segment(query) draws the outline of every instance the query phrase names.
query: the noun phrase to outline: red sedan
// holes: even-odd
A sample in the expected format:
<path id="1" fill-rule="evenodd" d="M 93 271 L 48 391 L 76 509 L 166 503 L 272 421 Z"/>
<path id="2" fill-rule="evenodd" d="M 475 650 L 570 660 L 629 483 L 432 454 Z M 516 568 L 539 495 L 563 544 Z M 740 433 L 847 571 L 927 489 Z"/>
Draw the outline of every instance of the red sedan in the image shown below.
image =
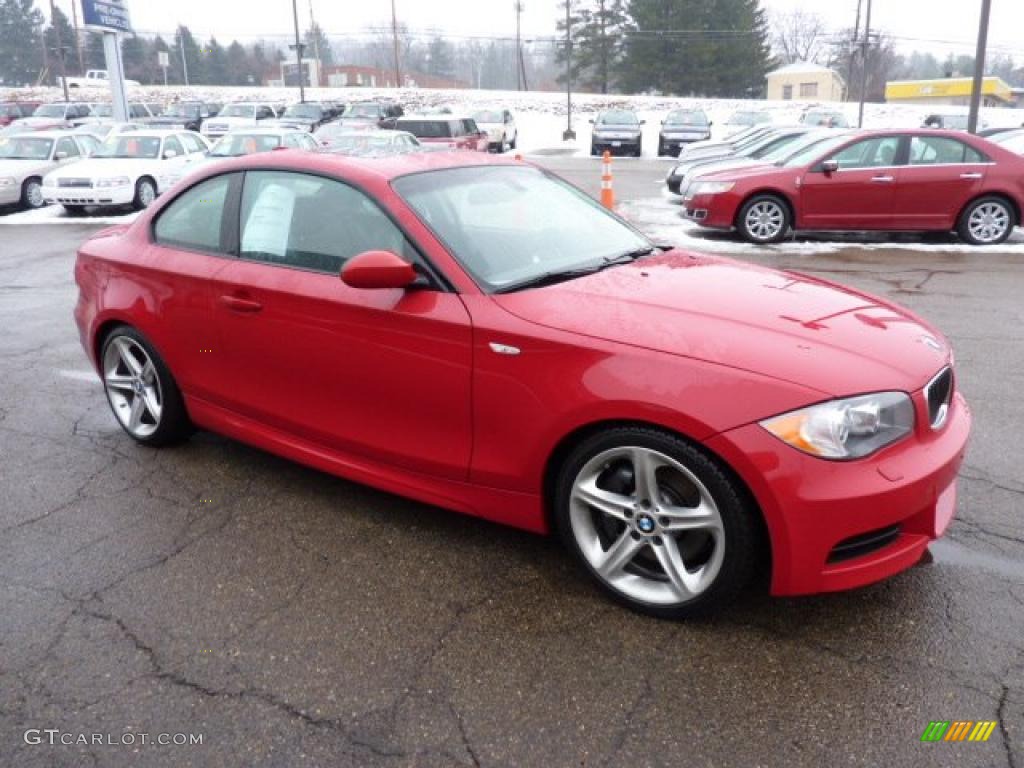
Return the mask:
<path id="1" fill-rule="evenodd" d="M 156 446 L 183 440 L 196 428 L 211 430 L 328 472 L 432 504 L 536 532 L 556 530 L 600 586 L 631 607 L 661 616 L 682 617 L 719 605 L 742 589 L 759 568 L 769 568 L 773 594 L 791 595 L 857 587 L 913 566 L 954 515 L 956 479 L 971 425 L 968 408 L 956 387 L 950 346 L 927 322 L 885 301 L 815 279 L 657 246 L 559 178 L 522 162 L 471 153 L 429 153 L 374 159 L 285 151 L 231 160 L 205 168 L 159 199 L 132 224 L 101 231 L 79 249 L 75 276 L 80 292 L 75 314 L 84 348 L 100 375 L 117 422 L 139 443 Z"/>
<path id="2" fill-rule="evenodd" d="M 879 131 L 843 136 L 813 146 L 776 166 L 709 174 L 692 186 L 684 202 L 686 216 L 707 228 L 734 229 L 752 243 L 773 243 L 782 240 L 790 229 L 807 230 L 957 231 L 966 242 L 976 245 L 1001 244 L 1020 223 L 1024 202 L 1024 158 L 988 141 L 962 132 L 924 130 L 905 132 Z"/>

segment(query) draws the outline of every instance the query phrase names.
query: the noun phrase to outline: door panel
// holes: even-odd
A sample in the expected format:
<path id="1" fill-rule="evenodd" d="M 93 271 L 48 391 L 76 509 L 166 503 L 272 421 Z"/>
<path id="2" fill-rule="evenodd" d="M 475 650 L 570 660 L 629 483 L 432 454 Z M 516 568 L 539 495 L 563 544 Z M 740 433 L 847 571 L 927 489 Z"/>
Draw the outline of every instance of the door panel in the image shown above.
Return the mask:
<path id="1" fill-rule="evenodd" d="M 949 136 L 913 136 L 910 142 L 908 165 L 900 170 L 895 209 L 895 217 L 899 227 L 912 230 L 919 229 L 949 230 L 955 226 L 957 215 L 971 198 L 981 192 L 988 169 L 987 159 L 967 144 Z"/>
<path id="2" fill-rule="evenodd" d="M 467 311 L 457 295 L 424 290 L 356 290 L 345 285 L 338 276 L 240 260 L 221 272 L 215 286 L 215 311 L 225 353 L 217 357 L 230 384 L 227 405 L 235 411 L 322 445 L 432 474 L 464 480 L 468 472 L 471 444 L 471 328 Z"/>
<path id="3" fill-rule="evenodd" d="M 799 227 L 811 229 L 890 229 L 893 224 L 892 212 L 898 181 L 897 174 L 903 140 L 899 135 L 871 137 L 848 145 L 826 160 L 837 162 L 840 169 L 827 174 L 819 168 L 811 168 L 801 179 L 800 201 L 797 220 Z"/>

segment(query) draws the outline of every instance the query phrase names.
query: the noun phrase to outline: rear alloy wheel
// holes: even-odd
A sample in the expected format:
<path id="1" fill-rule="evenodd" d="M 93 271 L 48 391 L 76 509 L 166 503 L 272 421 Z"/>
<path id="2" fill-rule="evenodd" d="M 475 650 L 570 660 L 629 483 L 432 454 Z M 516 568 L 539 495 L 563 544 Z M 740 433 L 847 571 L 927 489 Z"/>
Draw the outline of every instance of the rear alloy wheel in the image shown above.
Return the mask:
<path id="1" fill-rule="evenodd" d="M 994 245 L 1004 242 L 1010 235 L 1015 225 L 1014 211 L 1006 201 L 998 197 L 986 197 L 973 202 L 962 214 L 958 228 L 959 235 L 967 242 L 973 245 Z"/>
<path id="2" fill-rule="evenodd" d="M 42 190 L 42 185 L 40 180 L 36 178 L 30 178 L 24 182 L 22 190 L 21 202 L 23 207 L 29 209 L 37 209 L 43 207 L 45 203 Z"/>
<path id="3" fill-rule="evenodd" d="M 156 194 L 156 189 L 152 180 L 145 178 L 139 180 L 136 184 L 136 189 L 133 201 L 133 207 L 137 210 L 144 210 L 155 200 Z"/>
<path id="4" fill-rule="evenodd" d="M 156 446 L 165 445 L 180 441 L 190 434 L 191 428 L 179 390 L 164 362 L 144 337 L 132 328 L 122 326 L 112 331 L 104 343 L 101 358 L 103 382 L 109 403 L 118 421 L 127 433 L 140 443 Z"/>
<path id="5" fill-rule="evenodd" d="M 612 429 L 584 441 L 567 460 L 560 476 L 556 499 L 556 521 L 567 546 L 576 553 L 599 584 L 615 598 L 638 611 L 665 618 L 686 618 L 727 602 L 748 583 L 758 560 L 755 520 L 736 485 L 711 459 L 687 442 L 670 435 L 642 428 Z"/>
<path id="6" fill-rule="evenodd" d="M 779 198 L 769 195 L 759 195 L 749 200 L 741 209 L 737 222 L 737 227 L 743 238 L 752 243 L 763 244 L 780 242 L 788 232 L 790 225 L 790 216 L 788 208 Z"/>

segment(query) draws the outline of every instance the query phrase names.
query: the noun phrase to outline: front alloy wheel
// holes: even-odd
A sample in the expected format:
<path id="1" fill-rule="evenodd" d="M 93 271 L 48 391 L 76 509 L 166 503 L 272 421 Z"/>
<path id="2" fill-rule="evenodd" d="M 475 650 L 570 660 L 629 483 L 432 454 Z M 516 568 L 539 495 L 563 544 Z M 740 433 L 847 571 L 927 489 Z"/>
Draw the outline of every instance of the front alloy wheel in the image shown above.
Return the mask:
<path id="1" fill-rule="evenodd" d="M 560 483 L 556 512 L 561 533 L 602 587 L 632 608 L 661 617 L 680 618 L 693 615 L 730 598 L 747 583 L 756 562 L 756 528 L 740 492 L 722 470 L 704 454 L 678 437 L 639 428 L 611 430 L 587 441 L 569 458 Z"/>
<path id="2" fill-rule="evenodd" d="M 742 208 L 739 214 L 737 224 L 740 233 L 747 241 L 757 244 L 779 243 L 785 236 L 790 226 L 790 215 L 787 207 L 779 198 L 769 195 L 759 195 L 748 201 Z"/>
<path id="3" fill-rule="evenodd" d="M 26 181 L 23 187 L 21 201 L 24 208 L 31 209 L 38 209 L 43 207 L 45 202 L 43 195 L 41 180 L 33 178 Z"/>

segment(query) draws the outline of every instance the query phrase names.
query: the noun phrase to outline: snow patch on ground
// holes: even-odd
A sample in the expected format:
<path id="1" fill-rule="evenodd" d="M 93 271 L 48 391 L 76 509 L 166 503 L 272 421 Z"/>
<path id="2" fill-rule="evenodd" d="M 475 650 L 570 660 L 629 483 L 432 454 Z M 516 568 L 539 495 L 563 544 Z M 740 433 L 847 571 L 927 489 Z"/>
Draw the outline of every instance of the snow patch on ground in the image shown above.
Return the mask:
<path id="1" fill-rule="evenodd" d="M 60 205 L 51 205 L 35 210 L 14 212 L 7 215 L 0 215 L 0 225 L 9 225 L 16 226 L 20 225 L 63 224 L 75 225 L 116 224 L 130 223 L 138 216 L 138 212 L 115 209 L 108 211 L 95 208 L 96 212 L 77 216 L 70 216 Z"/>

